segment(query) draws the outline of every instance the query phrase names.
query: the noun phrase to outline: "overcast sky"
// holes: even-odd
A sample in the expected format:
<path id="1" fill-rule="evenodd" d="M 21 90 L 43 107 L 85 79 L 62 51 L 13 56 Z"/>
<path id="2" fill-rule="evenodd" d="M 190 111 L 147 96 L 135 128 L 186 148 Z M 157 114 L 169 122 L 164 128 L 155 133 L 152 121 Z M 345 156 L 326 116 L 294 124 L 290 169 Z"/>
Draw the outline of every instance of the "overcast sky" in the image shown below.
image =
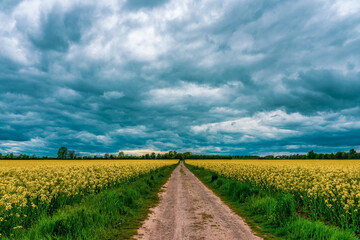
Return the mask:
<path id="1" fill-rule="evenodd" d="M 334 152 L 360 148 L 360 0 L 224 0 L 175 0 L 127 0 L 87 1 L 73 0 L 1 0 L 0 8 L 0 152 L 29 153 L 54 156 L 61 145 L 85 154 L 112 153 L 127 149 L 130 153 L 173 150 L 197 153 L 250 154 L 264 154 L 303 153 L 313 149 L 317 152 Z"/>

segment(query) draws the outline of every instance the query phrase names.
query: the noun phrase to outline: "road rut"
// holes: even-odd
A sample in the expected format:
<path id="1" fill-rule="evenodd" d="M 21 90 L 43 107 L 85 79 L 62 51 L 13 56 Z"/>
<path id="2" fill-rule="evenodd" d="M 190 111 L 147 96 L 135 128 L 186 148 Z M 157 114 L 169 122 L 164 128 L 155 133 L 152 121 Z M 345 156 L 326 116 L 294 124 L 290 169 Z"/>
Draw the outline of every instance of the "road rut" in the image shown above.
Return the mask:
<path id="1" fill-rule="evenodd" d="M 160 194 L 161 199 L 159 205 L 152 209 L 148 218 L 138 230 L 138 234 L 134 236 L 135 239 L 150 240 L 181 240 L 189 239 L 193 240 L 200 239 L 214 239 L 219 240 L 224 239 L 228 240 L 235 239 L 262 239 L 253 234 L 248 225 L 199 180 L 181 163 L 174 171 L 169 180 L 163 187 L 164 191 Z"/>

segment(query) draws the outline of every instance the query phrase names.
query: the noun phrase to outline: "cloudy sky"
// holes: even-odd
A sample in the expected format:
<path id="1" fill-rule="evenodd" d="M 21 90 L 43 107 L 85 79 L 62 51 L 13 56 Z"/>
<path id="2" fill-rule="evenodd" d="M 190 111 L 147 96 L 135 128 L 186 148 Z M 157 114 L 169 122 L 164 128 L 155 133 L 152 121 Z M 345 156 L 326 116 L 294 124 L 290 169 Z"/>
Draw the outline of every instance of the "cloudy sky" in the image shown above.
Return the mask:
<path id="1" fill-rule="evenodd" d="M 318 152 L 333 152 L 360 148 L 360 1 L 356 0 L 190 0 L 110 0 L 106 1 L 56 0 L 1 0 L 0 8 L 0 152 L 31 153 L 54 156 L 61 145 L 85 154 L 111 152 L 128 149 L 129 153 L 172 150 L 211 153 L 237 154 L 302 153 L 313 149 Z"/>

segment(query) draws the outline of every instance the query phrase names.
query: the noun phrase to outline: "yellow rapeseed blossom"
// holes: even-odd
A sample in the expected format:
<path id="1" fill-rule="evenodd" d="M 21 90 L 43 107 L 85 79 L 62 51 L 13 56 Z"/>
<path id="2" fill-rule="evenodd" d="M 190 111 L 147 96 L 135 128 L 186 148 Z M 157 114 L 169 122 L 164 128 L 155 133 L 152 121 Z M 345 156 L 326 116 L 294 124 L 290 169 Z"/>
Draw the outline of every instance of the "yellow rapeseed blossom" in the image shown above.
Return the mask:
<path id="1" fill-rule="evenodd" d="M 75 197 L 97 192 L 103 189 L 113 187 L 119 184 L 136 178 L 158 168 L 169 165 L 176 164 L 178 160 L 78 160 L 74 161 L 50 160 L 26 160 L 22 161 L 18 160 L 0 160 L 0 222 L 4 221 L 8 218 L 14 216 L 17 218 L 26 218 L 26 210 L 33 209 L 46 206 L 54 202 L 58 197 L 67 198 Z M 20 226 L 15 226 L 14 229 L 22 228 Z"/>
<path id="2" fill-rule="evenodd" d="M 217 173 L 223 176 L 242 182 L 247 182 L 265 189 L 276 189 L 293 193 L 308 201 L 323 201 L 326 206 L 330 208 L 337 206 L 343 209 L 350 215 L 352 211 L 357 212 L 360 205 L 360 161 L 356 160 L 186 160 L 188 164 L 204 168 Z"/>

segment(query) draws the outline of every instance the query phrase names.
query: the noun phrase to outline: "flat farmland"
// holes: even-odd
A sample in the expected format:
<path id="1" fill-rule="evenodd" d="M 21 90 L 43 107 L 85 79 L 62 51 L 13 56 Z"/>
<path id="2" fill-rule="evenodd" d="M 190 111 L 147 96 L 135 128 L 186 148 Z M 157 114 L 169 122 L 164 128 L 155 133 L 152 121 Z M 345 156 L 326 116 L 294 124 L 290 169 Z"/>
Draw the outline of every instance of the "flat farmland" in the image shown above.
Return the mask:
<path id="1" fill-rule="evenodd" d="M 217 159 L 205 160 L 189 159 L 184 161 L 152 159 L 152 160 L 8 160 L 0 161 L 0 239 L 195 239 L 355 239 L 359 239 L 360 227 L 360 161 L 354 160 L 255 160 Z"/>

